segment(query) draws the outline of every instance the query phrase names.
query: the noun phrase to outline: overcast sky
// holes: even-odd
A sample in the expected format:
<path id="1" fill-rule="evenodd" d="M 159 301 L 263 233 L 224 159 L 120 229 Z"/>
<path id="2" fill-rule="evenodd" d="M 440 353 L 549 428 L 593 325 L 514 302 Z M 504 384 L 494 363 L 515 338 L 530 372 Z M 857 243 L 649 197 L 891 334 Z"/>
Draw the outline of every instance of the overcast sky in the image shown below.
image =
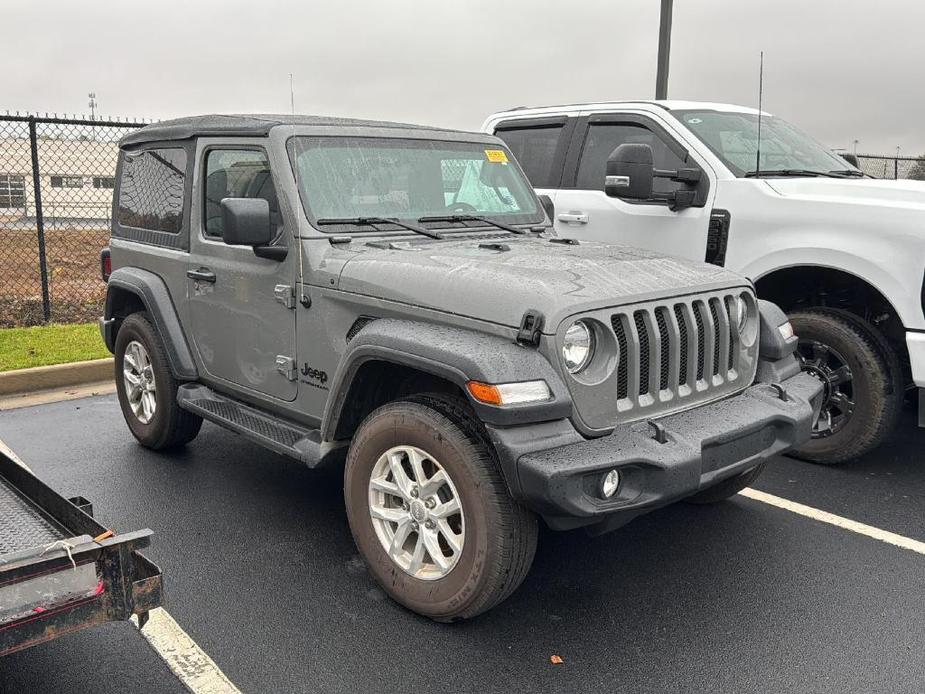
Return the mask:
<path id="1" fill-rule="evenodd" d="M 289 112 L 289 73 L 293 72 L 297 112 L 378 118 L 477 129 L 489 112 L 513 106 L 652 97 L 654 89 L 659 0 L 335 0 L 324 1 L 158 0 L 148 4 L 61 0 L 0 0 L 4 63 L 0 109 L 87 113 L 87 92 L 95 89 L 102 114 L 159 118 L 206 112 Z M 861 152 L 925 153 L 923 69 L 925 62 L 925 0 L 675 0 L 670 97 L 757 105 L 758 51 L 765 50 L 765 109 L 793 121 L 830 146 L 851 149 L 856 137 Z"/>

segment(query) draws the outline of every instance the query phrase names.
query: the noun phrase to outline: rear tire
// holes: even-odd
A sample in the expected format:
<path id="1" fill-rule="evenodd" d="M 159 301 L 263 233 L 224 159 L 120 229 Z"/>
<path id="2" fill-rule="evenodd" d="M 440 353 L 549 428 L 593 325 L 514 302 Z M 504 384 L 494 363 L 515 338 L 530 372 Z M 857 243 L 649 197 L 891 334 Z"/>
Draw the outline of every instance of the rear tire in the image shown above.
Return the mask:
<path id="1" fill-rule="evenodd" d="M 492 448 L 477 421 L 464 401 L 441 395 L 421 395 L 383 405 L 368 416 L 358 429 L 349 450 L 345 473 L 345 498 L 349 524 L 359 550 L 371 574 L 392 598 L 412 611 L 439 621 L 453 621 L 474 617 L 503 601 L 521 584 L 533 560 L 537 537 L 537 518 L 509 496 Z M 439 515 L 455 498 L 460 513 Z M 429 481 L 440 474 L 450 481 L 434 488 Z M 420 560 L 414 559 L 423 543 Z"/>
<path id="2" fill-rule="evenodd" d="M 699 505 L 714 504 L 730 498 L 752 484 L 763 471 L 766 464 L 762 463 L 735 476 L 724 480 L 711 487 L 697 493 L 685 499 L 686 502 Z"/>
<path id="3" fill-rule="evenodd" d="M 793 452 L 796 457 L 821 464 L 836 464 L 856 458 L 875 448 L 893 431 L 902 406 L 903 394 L 902 371 L 897 355 L 885 338 L 870 323 L 844 310 L 821 308 L 797 312 L 790 315 L 790 321 L 799 340 L 798 351 L 805 371 L 811 373 L 825 384 L 822 411 L 810 441 Z"/>
<path id="4" fill-rule="evenodd" d="M 115 379 L 118 397 L 125 420 L 131 432 L 142 445 L 153 450 L 161 450 L 184 445 L 195 438 L 203 424 L 201 418 L 180 408 L 176 399 L 178 383 L 171 372 L 162 340 L 145 311 L 131 315 L 123 321 L 115 340 Z"/>

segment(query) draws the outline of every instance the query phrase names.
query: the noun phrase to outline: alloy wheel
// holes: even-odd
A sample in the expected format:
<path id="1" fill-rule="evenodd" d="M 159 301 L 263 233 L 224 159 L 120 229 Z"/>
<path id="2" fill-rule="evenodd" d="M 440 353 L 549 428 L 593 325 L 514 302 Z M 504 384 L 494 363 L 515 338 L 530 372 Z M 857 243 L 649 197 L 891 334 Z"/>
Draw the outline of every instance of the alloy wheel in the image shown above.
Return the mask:
<path id="1" fill-rule="evenodd" d="M 449 575 L 461 556 L 465 540 L 465 523 L 462 505 L 457 489 L 444 467 L 433 456 L 414 446 L 396 446 L 382 454 L 372 469 L 368 491 L 369 510 L 375 532 L 383 548 L 395 564 L 411 576 L 424 580 L 437 580 Z"/>
<path id="2" fill-rule="evenodd" d="M 132 411 L 137 419 L 144 424 L 149 424 L 156 412 L 156 385 L 151 360 L 148 352 L 142 343 L 132 340 L 126 347 L 123 357 L 123 376 L 126 396 Z"/>
<path id="3" fill-rule="evenodd" d="M 842 354 L 830 346 L 815 340 L 800 340 L 798 344 L 798 353 L 804 370 L 822 382 L 824 387 L 823 393 L 824 397 L 819 417 L 813 429 L 813 438 L 822 438 L 833 435 L 847 425 L 855 409 L 855 399 L 853 375 L 846 359 Z"/>

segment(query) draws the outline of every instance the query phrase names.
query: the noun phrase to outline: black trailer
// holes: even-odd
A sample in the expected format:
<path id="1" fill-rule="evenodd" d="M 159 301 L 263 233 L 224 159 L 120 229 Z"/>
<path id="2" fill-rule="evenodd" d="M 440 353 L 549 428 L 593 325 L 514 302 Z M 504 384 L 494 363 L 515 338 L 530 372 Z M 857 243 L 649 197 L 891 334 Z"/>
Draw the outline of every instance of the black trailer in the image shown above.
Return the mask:
<path id="1" fill-rule="evenodd" d="M 143 625 L 149 610 L 161 605 L 162 597 L 162 580 L 159 568 L 136 551 L 150 544 L 151 530 L 114 535 L 92 517 L 92 506 L 82 498 L 68 500 L 60 496 L 0 448 L 0 656 L 24 649 L 69 633 L 110 621 L 128 620 L 134 613 Z"/>

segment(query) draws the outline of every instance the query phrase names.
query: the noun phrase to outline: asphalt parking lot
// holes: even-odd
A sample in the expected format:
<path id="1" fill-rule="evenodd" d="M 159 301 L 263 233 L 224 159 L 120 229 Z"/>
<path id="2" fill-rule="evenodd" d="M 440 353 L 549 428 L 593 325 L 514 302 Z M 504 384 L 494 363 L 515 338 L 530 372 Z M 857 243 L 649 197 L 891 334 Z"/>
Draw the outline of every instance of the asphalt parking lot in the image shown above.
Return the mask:
<path id="1" fill-rule="evenodd" d="M 542 533 L 534 570 L 511 600 L 473 622 L 449 626 L 434 624 L 391 603 L 364 572 L 347 527 L 338 475 L 311 472 L 211 425 L 180 455 L 158 455 L 138 447 L 125 426 L 113 395 L 0 412 L 0 435 L 39 475 L 67 496 L 81 494 L 93 500 L 97 516 L 117 530 L 154 529 L 154 544 L 147 554 L 164 570 L 169 612 L 243 692 L 523 692 L 923 692 L 925 683 L 925 556 L 743 497 L 708 509 L 680 504 L 641 518 L 617 532 L 593 539 L 582 533 Z M 910 410 L 896 440 L 862 460 L 836 468 L 817 467 L 786 458 L 777 459 L 756 485 L 758 489 L 925 542 L 925 430 L 917 430 Z M 185 690 L 130 624 L 117 624 L 75 635 L 0 660 L 0 692 L 179 692 Z M 551 654 L 562 656 L 563 665 L 551 665 Z"/>

